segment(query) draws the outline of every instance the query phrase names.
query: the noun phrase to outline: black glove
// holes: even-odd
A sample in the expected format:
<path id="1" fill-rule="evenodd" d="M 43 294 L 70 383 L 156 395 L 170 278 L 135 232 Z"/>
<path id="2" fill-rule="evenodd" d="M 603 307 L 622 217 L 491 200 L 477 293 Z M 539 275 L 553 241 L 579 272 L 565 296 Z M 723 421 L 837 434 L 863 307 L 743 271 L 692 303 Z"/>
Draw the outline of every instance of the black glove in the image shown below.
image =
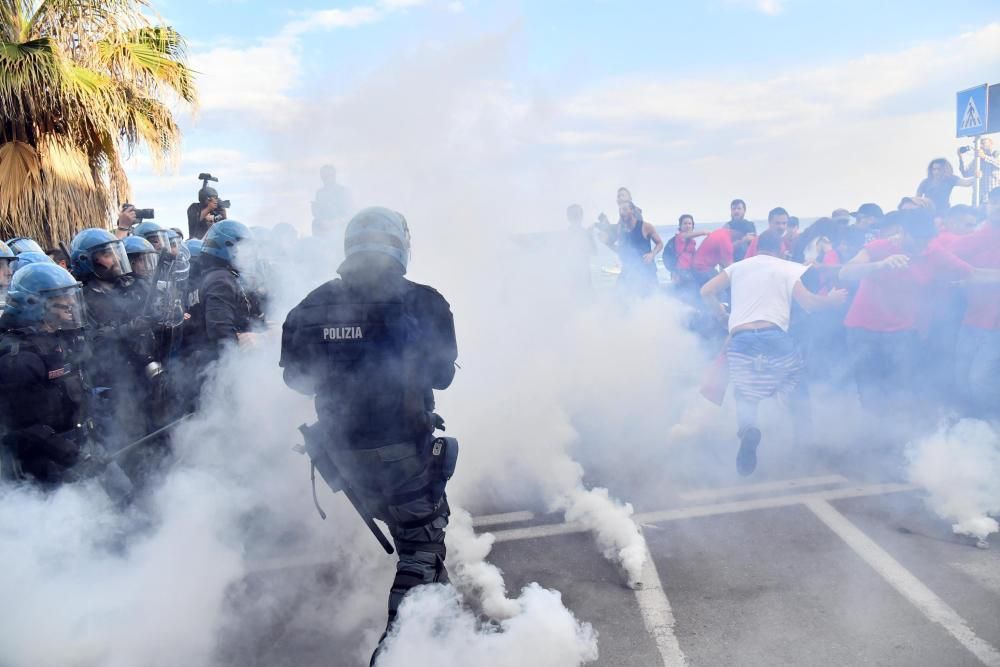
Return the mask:
<path id="1" fill-rule="evenodd" d="M 29 428 L 20 430 L 7 437 L 13 441 L 8 443 L 22 460 L 33 459 L 44 459 L 52 461 L 58 465 L 65 467 L 71 466 L 76 462 L 79 455 L 79 448 L 76 443 L 60 434 L 54 432 L 52 428 L 46 425 L 36 425 Z"/>

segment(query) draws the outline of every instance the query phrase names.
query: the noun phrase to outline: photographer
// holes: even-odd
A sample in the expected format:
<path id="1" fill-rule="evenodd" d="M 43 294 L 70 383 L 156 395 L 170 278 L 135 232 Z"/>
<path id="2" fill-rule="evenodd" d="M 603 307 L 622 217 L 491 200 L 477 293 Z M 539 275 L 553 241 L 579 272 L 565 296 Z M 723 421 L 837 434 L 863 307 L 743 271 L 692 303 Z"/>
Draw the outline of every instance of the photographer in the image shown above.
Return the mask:
<path id="1" fill-rule="evenodd" d="M 199 176 L 203 181 L 203 186 L 198 193 L 198 202 L 190 205 L 188 209 L 189 238 L 196 239 L 202 239 L 213 224 L 227 218 L 228 201 L 221 201 L 217 190 L 207 185 L 208 180 L 218 180 L 205 173 Z"/>
<path id="2" fill-rule="evenodd" d="M 974 203 L 984 204 L 991 190 L 1000 186 L 1000 151 L 995 149 L 992 137 L 983 135 L 980 139 L 978 152 L 980 181 L 979 193 L 981 201 Z M 958 149 L 960 171 L 964 177 L 970 177 L 976 175 L 975 168 L 975 160 L 976 154 L 970 146 L 964 146 Z"/>
<path id="3" fill-rule="evenodd" d="M 118 218 L 115 233 L 116 238 L 123 239 L 131 234 L 132 227 L 138 222 L 138 218 L 136 214 L 137 208 L 128 202 L 122 205 Z"/>
<path id="4" fill-rule="evenodd" d="M 122 205 L 118 218 L 115 233 L 115 237 L 120 240 L 124 239 L 132 233 L 133 228 L 136 224 L 155 217 L 154 209 L 138 209 L 132 204 L 126 203 Z"/>

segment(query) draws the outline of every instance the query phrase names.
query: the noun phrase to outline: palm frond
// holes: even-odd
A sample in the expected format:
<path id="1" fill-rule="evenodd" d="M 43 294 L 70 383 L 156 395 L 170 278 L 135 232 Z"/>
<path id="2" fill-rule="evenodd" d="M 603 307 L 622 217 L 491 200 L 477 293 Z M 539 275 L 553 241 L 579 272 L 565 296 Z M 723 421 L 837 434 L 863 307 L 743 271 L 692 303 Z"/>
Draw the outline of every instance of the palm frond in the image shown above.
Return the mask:
<path id="1" fill-rule="evenodd" d="M 151 10 L 146 0 L 0 0 L 0 164 L 0 233 L 26 233 L 50 244 L 56 238 L 68 239 L 82 227 L 107 225 L 111 218 L 111 203 L 129 197 L 129 187 L 121 156 L 138 148 L 148 149 L 158 167 L 176 158 L 181 133 L 166 102 L 180 100 L 196 105 L 195 73 L 187 66 L 185 41 L 175 29 L 150 23 Z"/>
<path id="2" fill-rule="evenodd" d="M 25 213 L 33 207 L 41 184 L 40 173 L 41 169 L 40 156 L 31 145 L 18 141 L 11 141 L 0 145 L 0 219 L 22 219 Z"/>

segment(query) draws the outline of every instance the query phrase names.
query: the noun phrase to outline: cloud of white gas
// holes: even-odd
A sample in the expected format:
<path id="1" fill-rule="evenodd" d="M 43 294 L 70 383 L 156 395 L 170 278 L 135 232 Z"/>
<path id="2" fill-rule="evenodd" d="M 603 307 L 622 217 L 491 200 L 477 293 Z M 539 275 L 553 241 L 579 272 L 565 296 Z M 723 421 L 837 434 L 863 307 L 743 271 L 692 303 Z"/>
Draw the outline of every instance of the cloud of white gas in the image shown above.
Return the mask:
<path id="1" fill-rule="evenodd" d="M 920 439 L 910 445 L 907 450 L 909 479 L 928 491 L 926 501 L 929 507 L 943 519 L 953 522 L 952 528 L 955 533 L 974 537 L 983 544 L 990 535 L 1000 530 L 996 517 L 1000 516 L 1000 437 L 995 426 L 983 421 L 967 419 L 952 425 L 942 426 L 936 433 Z"/>

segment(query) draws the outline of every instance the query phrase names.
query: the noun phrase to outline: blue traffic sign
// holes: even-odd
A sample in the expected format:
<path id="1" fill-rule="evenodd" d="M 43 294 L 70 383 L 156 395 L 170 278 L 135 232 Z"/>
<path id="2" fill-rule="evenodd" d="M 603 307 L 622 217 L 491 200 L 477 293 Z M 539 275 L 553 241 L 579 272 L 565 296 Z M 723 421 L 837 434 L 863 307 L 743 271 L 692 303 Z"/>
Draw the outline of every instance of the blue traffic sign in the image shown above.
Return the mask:
<path id="1" fill-rule="evenodd" d="M 956 137 L 977 136 L 987 132 L 987 115 L 988 111 L 987 100 L 987 84 L 957 92 Z"/>
<path id="2" fill-rule="evenodd" d="M 1000 133 L 1000 84 L 994 84 L 989 87 L 988 104 L 988 111 L 987 128 L 986 132 L 989 134 Z"/>

